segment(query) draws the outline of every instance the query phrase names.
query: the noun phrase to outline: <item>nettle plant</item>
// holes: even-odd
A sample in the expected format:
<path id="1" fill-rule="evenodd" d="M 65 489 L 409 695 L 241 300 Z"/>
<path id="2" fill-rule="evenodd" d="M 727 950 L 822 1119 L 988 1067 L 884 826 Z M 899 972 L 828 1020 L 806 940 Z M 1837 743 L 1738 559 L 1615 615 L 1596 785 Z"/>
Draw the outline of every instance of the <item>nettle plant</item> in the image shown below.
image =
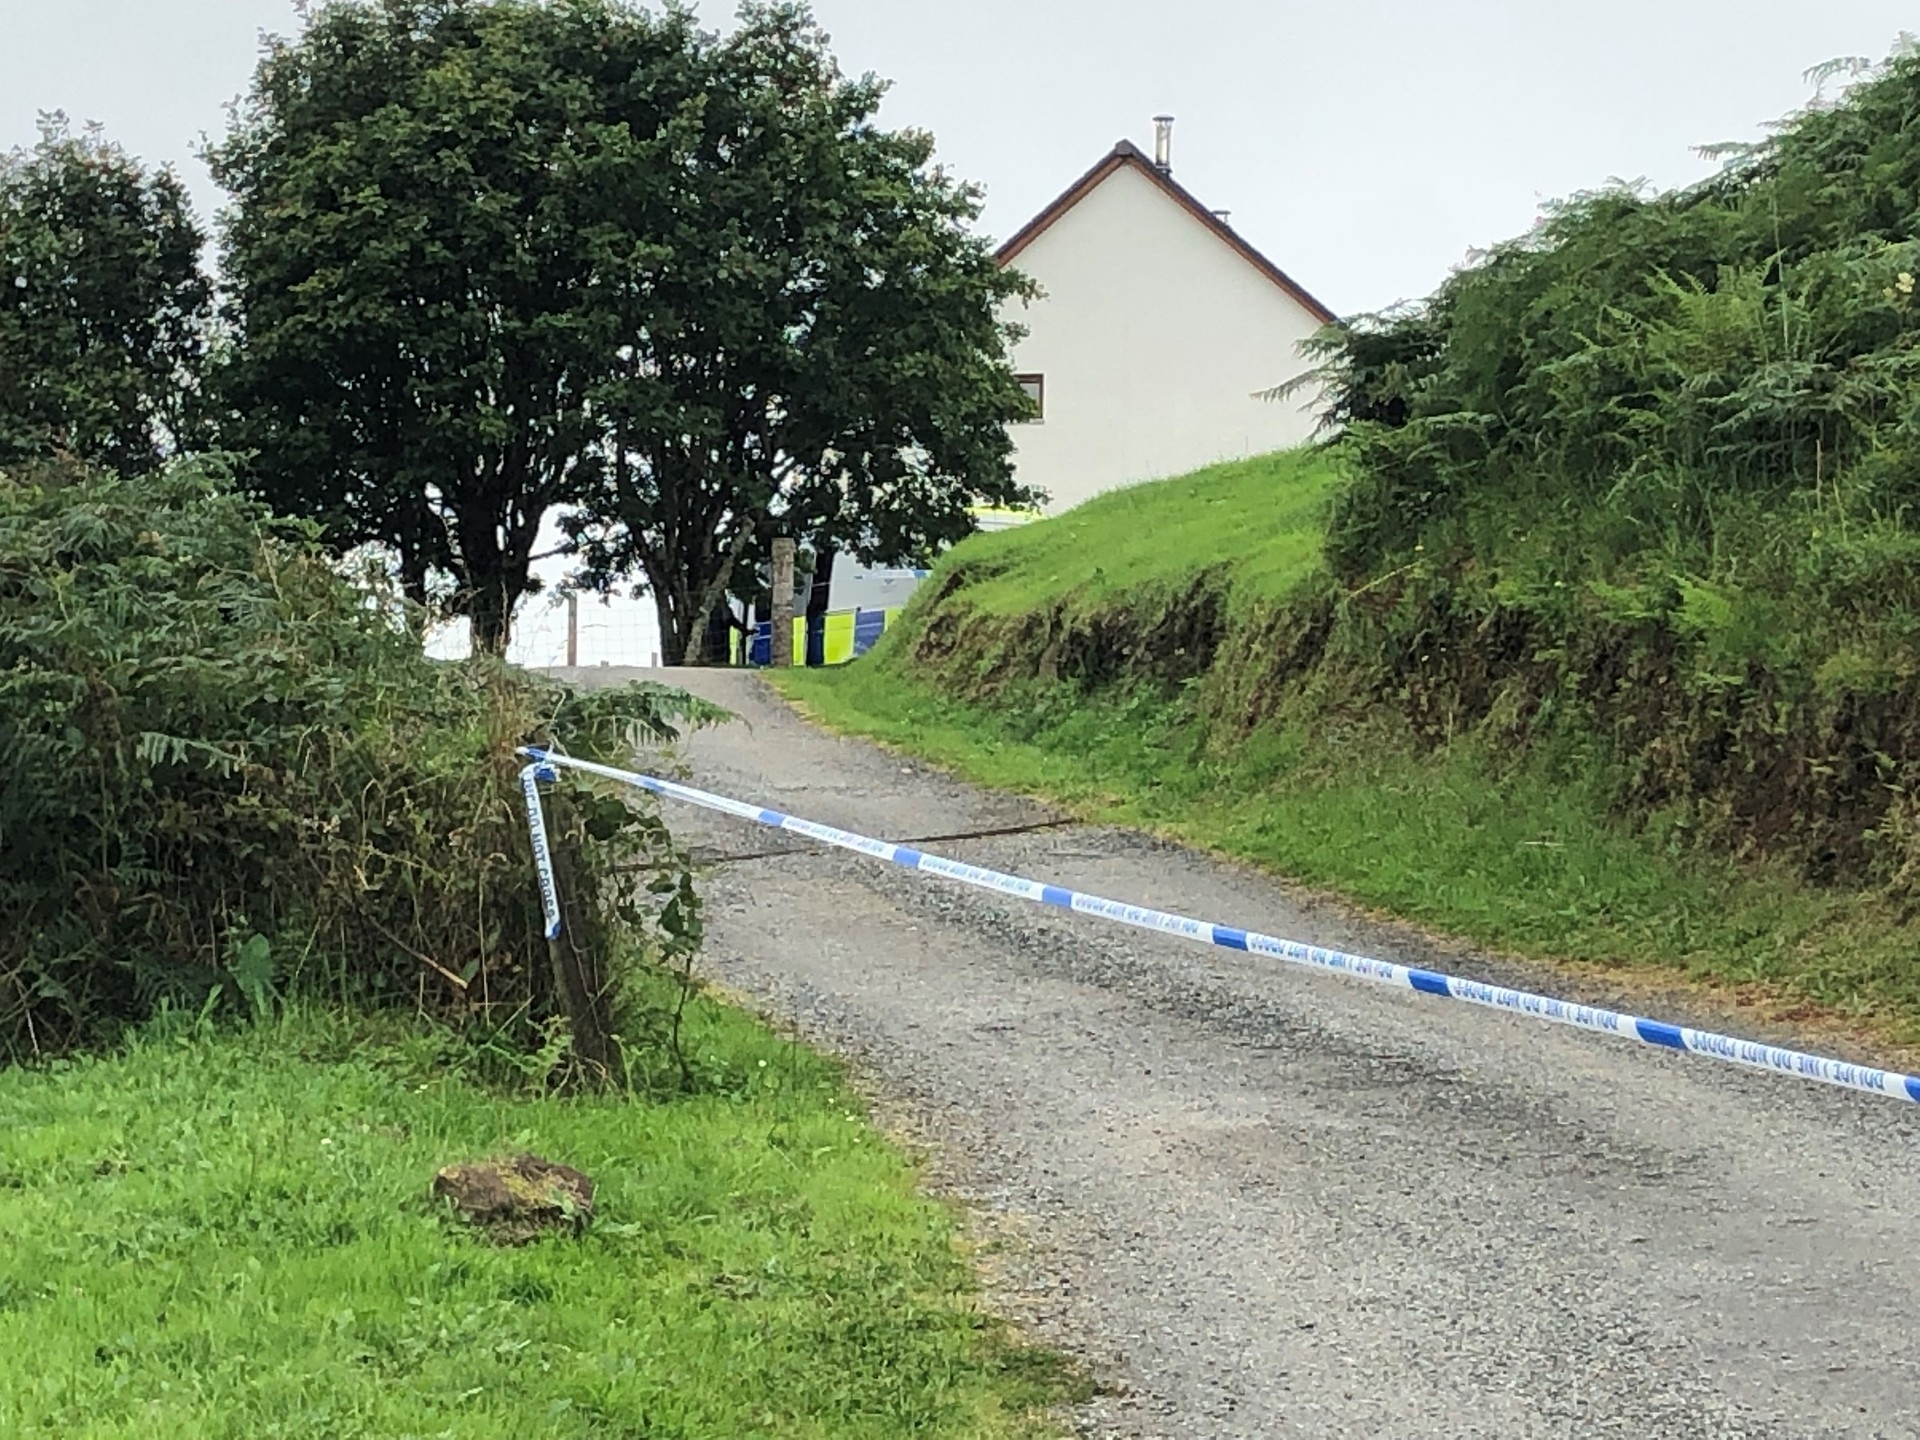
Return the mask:
<path id="1" fill-rule="evenodd" d="M 20 1059 L 108 1039 L 163 1006 L 265 1008 L 302 992 L 348 1003 L 417 1007 L 537 1054 L 567 1028 L 534 884 L 515 747 L 533 740 L 616 762 L 712 712 L 657 685 L 576 694 L 496 663 L 440 664 L 423 656 L 415 618 L 380 574 L 345 576 L 304 524 L 280 520 L 228 488 L 213 464 L 180 464 L 141 480 L 55 467 L 0 477 L 0 1011 L 0 1056 Z M 699 912 L 685 860 L 646 799 L 565 787 L 550 797 L 547 820 L 567 864 L 568 941 L 589 966 L 596 1003 L 612 1028 L 649 1043 L 665 1033 L 620 997 L 621 957 L 676 964 L 698 943 Z"/>

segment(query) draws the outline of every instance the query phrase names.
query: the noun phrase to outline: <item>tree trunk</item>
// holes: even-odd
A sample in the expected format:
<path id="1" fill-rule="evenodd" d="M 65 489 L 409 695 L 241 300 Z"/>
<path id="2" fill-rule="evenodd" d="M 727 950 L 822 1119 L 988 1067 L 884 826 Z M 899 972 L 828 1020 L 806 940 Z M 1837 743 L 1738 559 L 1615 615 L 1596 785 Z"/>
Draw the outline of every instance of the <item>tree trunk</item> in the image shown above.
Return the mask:
<path id="1" fill-rule="evenodd" d="M 658 629 L 660 635 L 662 664 L 668 667 L 677 667 L 683 663 L 684 645 L 677 628 L 677 617 L 666 599 L 656 592 L 654 596 Z"/>
<path id="2" fill-rule="evenodd" d="M 691 663 L 697 663 L 703 658 L 707 626 L 716 606 L 724 601 L 739 558 L 751 541 L 755 526 L 752 519 L 743 523 L 717 573 L 696 598 L 692 610 L 685 648 L 685 657 L 691 657 Z"/>
<path id="3" fill-rule="evenodd" d="M 509 520 L 504 526 L 495 507 L 497 497 L 481 497 L 454 512 L 453 538 L 457 547 L 457 571 L 462 587 L 463 608 L 470 622 L 473 653 L 503 656 L 508 648 L 514 611 L 530 585 L 530 557 L 537 532 L 537 520 L 515 523 Z"/>
<path id="4" fill-rule="evenodd" d="M 510 637 L 512 603 L 504 582 L 496 578 L 476 585 L 467 595 L 467 608 L 473 653 L 499 657 L 505 654 Z"/>
<path id="5" fill-rule="evenodd" d="M 401 551 L 399 563 L 399 577 L 402 593 L 409 602 L 423 610 L 428 607 L 430 599 L 427 567 L 413 551 Z"/>
<path id="6" fill-rule="evenodd" d="M 824 617 L 828 611 L 831 594 L 831 579 L 837 555 L 836 547 L 823 544 L 816 549 L 814 570 L 807 595 L 805 635 L 806 649 L 799 662 L 807 665 L 824 664 Z"/>
<path id="7" fill-rule="evenodd" d="M 677 595 L 670 584 L 663 583 L 659 576 L 650 574 L 648 583 L 654 599 L 661 640 L 662 659 L 665 666 L 676 667 L 684 664 L 687 653 L 687 632 L 690 620 L 684 597 Z"/>
<path id="8" fill-rule="evenodd" d="M 815 551 L 815 565 L 810 581 L 806 610 L 810 627 L 814 619 L 827 613 L 831 592 L 831 581 L 837 555 L 836 547 L 820 544 Z"/>

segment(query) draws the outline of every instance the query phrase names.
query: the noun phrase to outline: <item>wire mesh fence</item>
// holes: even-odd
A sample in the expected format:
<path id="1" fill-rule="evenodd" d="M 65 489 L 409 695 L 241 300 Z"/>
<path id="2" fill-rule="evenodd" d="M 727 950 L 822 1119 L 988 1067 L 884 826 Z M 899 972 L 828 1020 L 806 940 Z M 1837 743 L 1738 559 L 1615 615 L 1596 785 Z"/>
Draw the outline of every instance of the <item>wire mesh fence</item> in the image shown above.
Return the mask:
<path id="1" fill-rule="evenodd" d="M 626 597 L 571 596 L 549 591 L 526 599 L 516 611 L 507 659 L 525 668 L 557 668 L 572 664 L 584 667 L 643 667 L 660 665 L 661 648 L 657 617 L 651 600 Z M 470 651 L 470 633 L 464 619 L 436 626 L 427 639 L 428 654 L 441 659 L 463 659 Z"/>

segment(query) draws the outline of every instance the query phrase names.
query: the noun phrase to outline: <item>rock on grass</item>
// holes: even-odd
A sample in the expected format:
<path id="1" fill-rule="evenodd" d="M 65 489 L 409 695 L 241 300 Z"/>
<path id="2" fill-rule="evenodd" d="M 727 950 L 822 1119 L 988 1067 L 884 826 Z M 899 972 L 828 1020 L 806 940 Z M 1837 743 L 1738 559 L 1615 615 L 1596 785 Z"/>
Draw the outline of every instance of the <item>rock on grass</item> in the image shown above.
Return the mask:
<path id="1" fill-rule="evenodd" d="M 514 1157 L 444 1167 L 434 1178 L 432 1191 L 470 1223 L 484 1230 L 496 1244 L 523 1245 L 553 1231 L 580 1235 L 592 1220 L 594 1183 L 580 1171 L 527 1153 Z"/>

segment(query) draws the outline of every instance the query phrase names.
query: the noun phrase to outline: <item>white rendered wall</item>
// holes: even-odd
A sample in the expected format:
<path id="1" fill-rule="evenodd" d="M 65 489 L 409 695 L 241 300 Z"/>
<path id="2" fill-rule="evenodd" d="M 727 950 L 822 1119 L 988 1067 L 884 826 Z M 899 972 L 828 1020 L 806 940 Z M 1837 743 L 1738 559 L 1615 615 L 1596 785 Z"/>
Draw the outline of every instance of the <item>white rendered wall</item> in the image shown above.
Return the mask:
<path id="1" fill-rule="evenodd" d="M 1254 397 L 1309 368 L 1296 347 L 1321 326 L 1317 318 L 1145 176 L 1128 165 L 1112 174 L 1024 249 L 1012 263 L 1043 287 L 1043 298 L 1009 315 L 1030 332 L 1014 349 L 1014 369 L 1044 376 L 1044 420 L 1013 427 L 1018 479 L 1048 492 L 1047 513 L 1057 513 L 1104 490 L 1296 445 L 1312 434 L 1314 396 L 1275 402 Z"/>

